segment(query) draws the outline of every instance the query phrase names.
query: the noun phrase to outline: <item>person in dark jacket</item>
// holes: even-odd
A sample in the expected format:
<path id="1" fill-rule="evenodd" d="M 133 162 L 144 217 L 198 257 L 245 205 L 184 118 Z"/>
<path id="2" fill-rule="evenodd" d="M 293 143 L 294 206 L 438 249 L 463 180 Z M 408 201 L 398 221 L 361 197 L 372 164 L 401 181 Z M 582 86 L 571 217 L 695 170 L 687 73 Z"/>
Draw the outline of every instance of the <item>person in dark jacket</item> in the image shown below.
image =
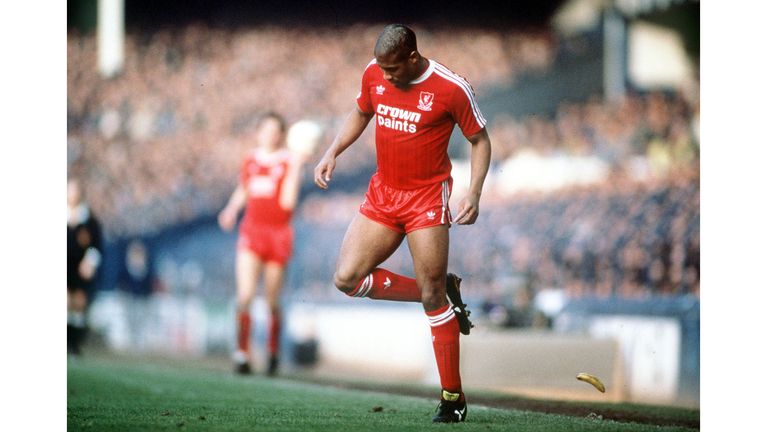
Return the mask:
<path id="1" fill-rule="evenodd" d="M 100 265 L 102 257 L 102 239 L 100 223 L 86 203 L 81 184 L 77 179 L 69 179 L 67 187 L 67 338 L 68 354 L 79 355 L 87 331 L 86 314 L 92 292 L 92 285 Z"/>

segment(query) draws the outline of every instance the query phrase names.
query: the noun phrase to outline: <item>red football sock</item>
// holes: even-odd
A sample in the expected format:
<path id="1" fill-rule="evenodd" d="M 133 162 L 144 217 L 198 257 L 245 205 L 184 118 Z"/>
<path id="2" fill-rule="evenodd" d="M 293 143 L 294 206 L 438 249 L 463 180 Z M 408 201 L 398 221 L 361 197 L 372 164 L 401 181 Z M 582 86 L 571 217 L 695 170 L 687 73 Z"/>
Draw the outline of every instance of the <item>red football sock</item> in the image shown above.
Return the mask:
<path id="1" fill-rule="evenodd" d="M 453 393 L 462 393 L 459 362 L 460 356 L 459 333 L 459 325 L 451 306 L 448 304 L 434 311 L 425 312 L 428 317 L 432 335 L 434 351 L 441 383 L 442 389 Z"/>
<path id="2" fill-rule="evenodd" d="M 250 342 L 251 320 L 250 312 L 244 311 L 237 314 L 237 341 L 239 350 L 245 353 L 250 353 Z"/>
<path id="3" fill-rule="evenodd" d="M 393 273 L 387 270 L 380 268 L 376 268 L 373 272 L 361 280 L 355 290 L 347 294 L 352 297 L 367 297 L 372 299 L 398 301 L 415 302 L 421 302 L 421 293 L 415 279 Z"/>
<path id="4" fill-rule="evenodd" d="M 271 315 L 270 322 L 268 341 L 268 351 L 271 356 L 277 356 L 279 349 L 279 343 L 281 327 L 281 317 L 279 311 L 273 311 Z"/>

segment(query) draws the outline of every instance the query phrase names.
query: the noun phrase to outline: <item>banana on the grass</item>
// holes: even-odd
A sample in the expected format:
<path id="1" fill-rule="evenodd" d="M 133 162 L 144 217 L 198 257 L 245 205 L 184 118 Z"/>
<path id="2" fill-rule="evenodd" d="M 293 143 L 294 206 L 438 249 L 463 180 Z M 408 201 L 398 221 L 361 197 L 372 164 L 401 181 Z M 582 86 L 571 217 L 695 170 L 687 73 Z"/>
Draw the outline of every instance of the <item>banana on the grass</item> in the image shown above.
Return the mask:
<path id="1" fill-rule="evenodd" d="M 600 379 L 593 375 L 586 373 L 579 373 L 576 377 L 578 380 L 586 382 L 592 385 L 598 390 L 603 393 L 605 392 L 605 388 L 604 384 L 600 380 Z"/>

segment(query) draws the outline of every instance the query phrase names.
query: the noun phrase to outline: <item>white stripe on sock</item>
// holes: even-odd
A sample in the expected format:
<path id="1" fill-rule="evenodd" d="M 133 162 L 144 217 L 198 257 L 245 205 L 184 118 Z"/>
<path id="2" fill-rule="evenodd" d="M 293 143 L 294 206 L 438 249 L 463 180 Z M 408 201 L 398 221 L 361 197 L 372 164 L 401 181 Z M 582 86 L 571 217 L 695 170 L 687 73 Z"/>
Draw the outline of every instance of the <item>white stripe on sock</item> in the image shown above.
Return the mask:
<path id="1" fill-rule="evenodd" d="M 371 290 L 372 286 L 373 279 L 372 274 L 369 274 L 365 279 L 359 291 L 356 295 L 356 297 L 366 297 L 370 290 Z"/>
<path id="2" fill-rule="evenodd" d="M 449 306 L 446 311 L 435 316 L 428 316 L 429 324 L 433 327 L 438 326 L 446 322 L 455 317 L 453 310 Z"/>
<path id="3" fill-rule="evenodd" d="M 365 290 L 365 286 L 367 281 L 367 277 L 365 277 L 356 292 L 354 293 L 354 297 L 361 297 L 364 290 Z"/>
<path id="4" fill-rule="evenodd" d="M 433 321 L 435 322 L 430 321 L 430 326 L 433 327 L 437 327 L 449 322 L 454 319 L 455 319 L 455 316 L 452 312 L 451 315 L 439 321 Z"/>

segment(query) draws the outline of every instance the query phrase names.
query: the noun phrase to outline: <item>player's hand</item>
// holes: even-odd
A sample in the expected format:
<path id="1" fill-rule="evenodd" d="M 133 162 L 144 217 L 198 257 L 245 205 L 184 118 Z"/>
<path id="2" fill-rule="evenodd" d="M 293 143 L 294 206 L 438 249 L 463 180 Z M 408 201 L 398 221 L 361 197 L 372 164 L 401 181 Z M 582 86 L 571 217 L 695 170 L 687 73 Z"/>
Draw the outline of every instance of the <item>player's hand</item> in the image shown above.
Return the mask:
<path id="1" fill-rule="evenodd" d="M 327 190 L 328 188 L 328 182 L 331 181 L 336 162 L 334 157 L 327 155 L 325 155 L 320 161 L 317 165 L 314 170 L 314 181 L 316 185 L 322 189 Z"/>
<path id="2" fill-rule="evenodd" d="M 78 271 L 80 275 L 84 280 L 88 281 L 92 279 L 95 273 L 96 269 L 92 262 L 87 259 L 83 259 L 80 263 L 78 267 Z"/>
<path id="3" fill-rule="evenodd" d="M 470 225 L 475 223 L 479 214 L 479 203 L 480 195 L 469 194 L 460 200 L 458 206 L 458 213 L 454 221 L 456 223 L 460 225 Z"/>
<path id="4" fill-rule="evenodd" d="M 234 227 L 236 222 L 237 216 L 236 212 L 232 211 L 229 207 L 225 207 L 218 215 L 218 223 L 222 230 L 227 231 L 231 231 Z"/>

